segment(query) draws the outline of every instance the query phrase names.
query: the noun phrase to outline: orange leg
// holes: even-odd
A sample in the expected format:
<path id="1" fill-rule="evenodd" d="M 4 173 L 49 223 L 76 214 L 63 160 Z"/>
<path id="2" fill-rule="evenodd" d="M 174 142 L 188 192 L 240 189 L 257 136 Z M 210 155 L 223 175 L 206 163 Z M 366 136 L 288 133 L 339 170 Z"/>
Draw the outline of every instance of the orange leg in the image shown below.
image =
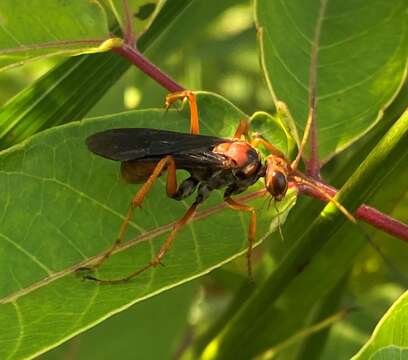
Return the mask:
<path id="1" fill-rule="evenodd" d="M 248 140 L 253 147 L 260 147 L 258 146 L 263 145 L 267 151 L 268 151 L 273 155 L 279 156 L 280 157 L 285 158 L 283 154 L 280 150 L 260 136 L 261 135 L 255 135 L 255 139 L 250 139 L 248 132 L 250 125 L 248 120 L 246 119 L 241 119 L 238 127 L 233 137 L 235 139 L 240 139 L 242 135 L 243 136 Z"/>
<path id="2" fill-rule="evenodd" d="M 268 142 L 264 139 L 262 137 L 258 136 L 251 141 L 251 145 L 256 148 L 262 145 L 266 148 L 265 149 L 273 155 L 278 156 L 284 159 L 285 157 L 283 153 L 277 148 L 275 146 Z"/>
<path id="3" fill-rule="evenodd" d="M 252 264 L 251 259 L 253 246 L 256 236 L 256 214 L 255 209 L 251 206 L 239 203 L 234 200 L 230 197 L 224 198 L 227 203 L 233 210 L 249 212 L 251 214 L 250 218 L 248 234 L 248 243 L 247 262 L 248 276 L 252 279 Z"/>
<path id="4" fill-rule="evenodd" d="M 240 139 L 242 135 L 243 136 L 246 138 L 248 137 L 248 130 L 250 125 L 248 120 L 246 119 L 242 119 L 241 118 L 240 123 L 233 137 L 235 139 Z"/>
<path id="5" fill-rule="evenodd" d="M 199 127 L 198 110 L 197 105 L 196 98 L 192 91 L 188 90 L 184 90 L 186 91 L 181 91 L 168 94 L 165 101 L 165 108 L 167 109 L 171 107 L 173 103 L 174 103 L 178 100 L 182 100 L 187 99 L 189 103 L 191 117 L 190 124 L 190 132 L 195 135 L 199 134 Z"/>
<path id="6" fill-rule="evenodd" d="M 162 259 L 170 249 L 172 245 L 175 238 L 177 232 L 193 217 L 196 212 L 196 209 L 198 205 L 197 203 L 193 203 L 193 204 L 184 215 L 182 218 L 175 223 L 170 233 L 160 248 L 154 259 L 150 261 L 147 265 L 129 274 L 125 277 L 118 279 L 110 280 L 106 280 L 100 279 L 90 276 L 86 278 L 96 281 L 101 284 L 117 284 L 124 283 L 135 277 L 144 271 L 152 267 L 154 267 L 160 264 Z"/>
<path id="7" fill-rule="evenodd" d="M 108 259 L 123 240 L 127 230 L 135 208 L 140 206 L 149 191 L 164 169 L 167 168 L 167 177 L 166 188 L 167 194 L 170 198 L 175 194 L 177 189 L 176 168 L 174 160 L 171 156 L 167 156 L 160 160 L 151 174 L 148 179 L 139 190 L 131 202 L 126 217 L 122 223 L 116 240 L 112 245 L 96 263 L 84 269 L 93 270 L 99 267 Z M 90 279 L 94 279 L 91 275 L 86 277 Z"/>

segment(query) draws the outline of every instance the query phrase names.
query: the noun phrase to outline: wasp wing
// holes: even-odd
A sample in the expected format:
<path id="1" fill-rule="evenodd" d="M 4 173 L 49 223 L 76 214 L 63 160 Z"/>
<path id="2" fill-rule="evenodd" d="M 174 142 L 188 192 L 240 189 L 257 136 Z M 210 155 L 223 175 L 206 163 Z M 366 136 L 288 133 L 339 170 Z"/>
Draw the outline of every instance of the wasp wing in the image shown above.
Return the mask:
<path id="1" fill-rule="evenodd" d="M 212 147 L 220 143 L 231 142 L 231 140 L 212 136 L 200 135 L 195 135 L 184 133 L 146 128 L 121 128 L 117 129 L 112 129 L 94 134 L 87 138 L 86 143 L 89 150 L 98 155 L 112 160 L 121 161 L 132 161 L 136 160 L 160 158 L 167 155 L 175 155 L 180 154 L 182 159 L 184 154 L 192 160 L 196 154 L 197 159 L 211 157 L 215 155 L 210 151 Z"/>

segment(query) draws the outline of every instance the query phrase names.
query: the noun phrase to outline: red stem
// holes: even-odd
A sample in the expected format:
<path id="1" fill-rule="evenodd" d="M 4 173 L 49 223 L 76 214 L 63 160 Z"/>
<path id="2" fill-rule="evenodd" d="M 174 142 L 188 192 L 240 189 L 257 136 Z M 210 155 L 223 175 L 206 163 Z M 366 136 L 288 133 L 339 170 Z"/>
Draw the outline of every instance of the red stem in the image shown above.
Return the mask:
<path id="1" fill-rule="evenodd" d="M 356 210 L 355 217 L 387 233 L 403 240 L 408 241 L 408 226 L 370 206 L 363 204 Z M 311 187 L 304 184 L 296 184 L 300 192 L 323 201 L 328 202 L 328 200 L 322 193 Z M 321 187 L 331 196 L 336 196 L 337 190 L 323 183 L 319 183 L 319 187 Z"/>
<path id="2" fill-rule="evenodd" d="M 321 29 L 327 6 L 327 0 L 320 0 L 320 7 L 316 25 L 315 26 L 315 32 L 311 50 L 311 56 L 309 72 L 309 112 L 311 124 L 309 141 L 310 149 L 310 157 L 306 163 L 306 174 L 315 179 L 320 179 L 320 165 L 318 149 L 318 130 L 316 120 L 317 98 L 317 75 L 318 55 L 320 43 Z"/>
<path id="3" fill-rule="evenodd" d="M 318 151 L 318 135 L 316 123 L 316 119 L 314 118 L 311 128 L 310 133 L 310 158 L 306 163 L 306 174 L 315 179 L 319 179 L 320 177 L 320 167 Z"/>
<path id="4" fill-rule="evenodd" d="M 112 51 L 120 55 L 135 65 L 146 74 L 155 81 L 170 92 L 173 92 L 185 90 L 182 86 L 177 83 L 172 79 L 165 73 L 143 56 L 143 54 L 135 48 L 128 44 L 125 44 L 121 47 L 117 48 L 113 48 Z"/>

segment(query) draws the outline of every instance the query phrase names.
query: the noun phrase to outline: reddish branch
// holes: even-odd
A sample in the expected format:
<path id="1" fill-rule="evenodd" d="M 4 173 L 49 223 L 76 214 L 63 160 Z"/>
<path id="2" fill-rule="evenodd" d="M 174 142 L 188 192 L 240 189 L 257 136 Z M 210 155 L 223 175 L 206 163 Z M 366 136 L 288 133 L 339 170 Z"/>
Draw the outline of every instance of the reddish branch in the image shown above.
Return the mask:
<path id="1" fill-rule="evenodd" d="M 184 88 L 172 79 L 167 74 L 163 72 L 156 66 L 140 53 L 136 48 L 131 46 L 125 43 L 122 47 L 112 49 L 112 51 L 120 55 L 138 67 L 142 71 L 147 75 L 158 83 L 170 92 L 174 92 L 184 90 Z"/>
<path id="2" fill-rule="evenodd" d="M 306 173 L 313 178 L 318 179 L 320 176 L 320 166 L 318 150 L 318 133 L 316 117 L 317 97 L 317 76 L 318 54 L 320 43 L 321 28 L 326 9 L 327 0 L 320 0 L 320 7 L 315 30 L 314 38 L 311 50 L 311 57 L 309 73 L 309 114 L 311 123 L 310 128 L 310 136 L 309 140 L 310 148 L 310 157 L 306 163 Z"/>
<path id="3" fill-rule="evenodd" d="M 362 204 L 355 213 L 356 218 L 361 220 L 387 233 L 403 240 L 408 241 L 408 226 L 368 205 Z M 298 185 L 299 192 L 323 201 L 327 202 L 328 200 L 322 193 L 313 188 L 303 184 Z M 335 196 L 338 190 L 323 183 L 319 183 L 319 187 L 320 187 L 331 196 Z"/>
<path id="4" fill-rule="evenodd" d="M 125 43 L 132 46 L 133 45 L 135 40 L 134 37 L 132 14 L 130 10 L 128 1 L 126 0 L 122 3 L 124 3 L 125 22 L 124 37 Z"/>
<path id="5" fill-rule="evenodd" d="M 152 63 L 137 49 L 135 42 L 135 36 L 133 28 L 133 15 L 130 8 L 128 0 L 123 0 L 123 3 L 125 15 L 125 23 L 122 30 L 124 35 L 124 40 L 125 42 L 121 47 L 113 48 L 112 51 L 118 54 L 138 67 L 143 72 L 170 92 L 175 92 L 185 90 L 182 86 L 175 82 L 173 79 Z"/>

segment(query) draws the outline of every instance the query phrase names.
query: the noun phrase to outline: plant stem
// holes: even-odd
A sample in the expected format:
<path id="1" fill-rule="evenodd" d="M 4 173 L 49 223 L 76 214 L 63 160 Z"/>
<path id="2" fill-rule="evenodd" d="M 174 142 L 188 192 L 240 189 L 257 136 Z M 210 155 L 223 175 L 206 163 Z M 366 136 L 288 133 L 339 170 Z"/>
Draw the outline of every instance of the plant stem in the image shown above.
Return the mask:
<path id="1" fill-rule="evenodd" d="M 128 0 L 124 0 L 123 3 L 125 15 L 125 20 L 124 37 L 125 43 L 130 45 L 131 46 L 133 45 L 135 41 L 134 36 L 133 24 L 131 11 L 130 10 Z"/>
<path id="2" fill-rule="evenodd" d="M 311 53 L 309 71 L 309 87 L 308 114 L 303 136 L 297 156 L 291 165 L 293 169 L 297 169 L 300 161 L 303 156 L 306 145 L 309 144 L 310 153 L 309 158 L 305 163 L 306 167 L 306 174 L 314 179 L 320 179 L 320 166 L 318 150 L 318 132 L 316 120 L 317 96 L 317 75 L 318 53 L 320 42 L 320 36 L 322 23 L 326 10 L 327 0 L 320 0 L 320 8 L 315 29 L 314 38 L 311 47 Z"/>
<path id="3" fill-rule="evenodd" d="M 113 47 L 112 51 L 120 55 L 138 67 L 138 68 L 155 81 L 170 92 L 182 91 L 184 89 L 181 85 L 176 82 L 168 75 L 148 60 L 140 51 L 133 47 L 128 44 L 124 44 L 122 47 L 114 48 Z"/>
<path id="4" fill-rule="evenodd" d="M 399 238 L 405 241 L 408 241 L 408 226 L 392 217 L 385 214 L 374 208 L 364 204 L 362 204 L 357 210 L 355 214 L 356 218 L 361 220 L 389 234 Z M 307 195 L 328 203 L 328 199 L 321 193 L 315 189 L 305 184 L 299 184 L 298 188 L 300 192 Z M 316 184 L 331 196 L 335 196 L 338 190 L 321 182 L 315 180 Z"/>

